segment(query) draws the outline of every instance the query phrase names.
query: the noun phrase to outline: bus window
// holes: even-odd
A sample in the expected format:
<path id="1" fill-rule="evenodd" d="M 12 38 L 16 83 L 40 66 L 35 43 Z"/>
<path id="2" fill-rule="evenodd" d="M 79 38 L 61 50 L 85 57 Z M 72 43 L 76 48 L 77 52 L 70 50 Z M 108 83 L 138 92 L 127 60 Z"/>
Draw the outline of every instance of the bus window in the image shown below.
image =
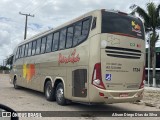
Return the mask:
<path id="1" fill-rule="evenodd" d="M 94 17 L 93 20 L 92 24 L 92 28 L 91 29 L 97 28 L 96 27 L 96 25 L 97 17 Z"/>
<path id="2" fill-rule="evenodd" d="M 79 43 L 85 40 L 88 35 L 90 28 L 89 30 L 90 26 L 90 20 L 89 19 L 84 21 L 83 20 L 82 31 L 82 38 L 77 42 Z"/>
<path id="3" fill-rule="evenodd" d="M 29 48 L 28 44 L 26 44 L 25 51 L 25 58 L 27 56 L 28 52 L 28 46 Z"/>
<path id="4" fill-rule="evenodd" d="M 18 59 L 19 51 L 19 46 L 16 53 L 16 59 Z"/>
<path id="5" fill-rule="evenodd" d="M 45 51 L 46 41 L 46 37 L 44 37 L 43 39 L 42 37 L 41 48 L 41 53 L 44 53 Z"/>
<path id="6" fill-rule="evenodd" d="M 52 38 L 53 34 L 49 34 L 47 37 L 46 50 L 46 52 L 51 52 L 52 40 Z"/>
<path id="7" fill-rule="evenodd" d="M 80 41 L 81 37 L 81 32 L 82 26 L 82 22 L 78 22 L 75 26 L 75 30 L 73 42 L 73 46 L 75 46 L 79 43 L 77 42 Z"/>
<path id="8" fill-rule="evenodd" d="M 24 55 L 25 45 L 22 46 L 21 55 L 21 59 Z"/>
<path id="9" fill-rule="evenodd" d="M 41 40 L 41 39 L 40 37 L 37 41 L 36 52 L 36 54 L 39 54 L 40 52 Z"/>
<path id="10" fill-rule="evenodd" d="M 22 46 L 20 46 L 19 49 L 19 53 L 18 58 L 21 58 L 21 52 Z"/>
<path id="11" fill-rule="evenodd" d="M 72 47 L 73 33 L 73 26 L 71 27 L 69 27 L 67 31 L 67 35 L 66 48 L 68 48 Z"/>
<path id="12" fill-rule="evenodd" d="M 139 19 L 132 17 L 126 15 L 120 14 L 109 12 L 107 12 L 103 11 L 102 14 L 102 33 L 118 34 L 120 35 L 131 36 L 137 38 L 143 39 L 144 41 L 144 32 L 143 25 L 140 19 Z"/>
<path id="13" fill-rule="evenodd" d="M 59 36 L 59 32 L 55 33 L 54 32 L 54 36 L 52 44 L 52 51 L 54 51 L 58 50 L 58 46 Z"/>
<path id="14" fill-rule="evenodd" d="M 65 47 L 66 35 L 66 29 L 62 29 L 60 33 L 60 38 L 59 49 L 64 49 Z"/>
<path id="15" fill-rule="evenodd" d="M 28 56 L 32 55 L 31 54 L 32 42 L 30 42 L 29 45 L 28 52 Z"/>
<path id="16" fill-rule="evenodd" d="M 35 55 L 36 45 L 36 41 L 33 41 L 32 46 L 32 55 Z"/>

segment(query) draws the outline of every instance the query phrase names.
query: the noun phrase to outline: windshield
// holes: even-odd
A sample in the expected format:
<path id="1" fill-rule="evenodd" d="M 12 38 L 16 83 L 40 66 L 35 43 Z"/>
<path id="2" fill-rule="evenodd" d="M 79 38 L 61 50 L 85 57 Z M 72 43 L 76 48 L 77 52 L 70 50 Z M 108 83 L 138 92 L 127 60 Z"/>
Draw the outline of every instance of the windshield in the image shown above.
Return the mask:
<path id="1" fill-rule="evenodd" d="M 143 25 L 140 19 L 135 18 L 127 15 L 121 14 L 110 12 L 102 11 L 102 33 L 109 33 L 114 34 L 125 35 L 127 36 L 139 38 L 144 40 L 144 32 Z"/>

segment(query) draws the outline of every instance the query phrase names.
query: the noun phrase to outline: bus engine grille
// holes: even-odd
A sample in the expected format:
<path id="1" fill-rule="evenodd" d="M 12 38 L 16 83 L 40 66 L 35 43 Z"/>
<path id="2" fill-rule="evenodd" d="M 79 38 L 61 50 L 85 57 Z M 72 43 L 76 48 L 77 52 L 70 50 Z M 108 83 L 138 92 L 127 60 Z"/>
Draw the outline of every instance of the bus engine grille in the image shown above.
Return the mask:
<path id="1" fill-rule="evenodd" d="M 131 59 L 140 59 L 141 55 L 141 51 L 139 50 L 131 49 L 127 48 L 115 47 L 107 46 L 105 51 L 107 54 L 107 56 L 114 57 L 122 58 Z"/>

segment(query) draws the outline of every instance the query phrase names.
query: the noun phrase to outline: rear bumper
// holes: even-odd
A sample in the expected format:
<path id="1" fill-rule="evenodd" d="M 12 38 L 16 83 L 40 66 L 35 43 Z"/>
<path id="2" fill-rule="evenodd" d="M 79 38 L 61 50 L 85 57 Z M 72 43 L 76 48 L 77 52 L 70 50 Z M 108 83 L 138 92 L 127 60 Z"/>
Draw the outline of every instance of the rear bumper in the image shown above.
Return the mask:
<path id="1" fill-rule="evenodd" d="M 143 95 L 139 96 L 125 97 L 121 98 L 123 97 L 119 98 L 121 97 L 115 97 L 109 98 L 104 100 L 104 102 L 109 104 L 110 103 L 121 103 L 130 102 L 134 102 L 138 100 L 141 100 L 143 97 Z"/>
<path id="2" fill-rule="evenodd" d="M 130 102 L 134 102 L 138 100 L 141 100 L 143 97 L 143 93 L 144 89 L 132 90 L 118 90 L 120 91 L 116 90 L 104 90 L 97 88 L 96 87 L 97 91 L 97 96 L 95 96 L 89 100 L 91 101 L 89 102 L 98 102 L 109 103 L 107 104 L 112 103 L 119 103 Z M 129 95 L 126 97 L 120 97 L 120 93 L 121 94 L 123 93 L 127 93 Z M 100 96 L 99 93 L 105 94 L 103 95 L 105 96 Z"/>

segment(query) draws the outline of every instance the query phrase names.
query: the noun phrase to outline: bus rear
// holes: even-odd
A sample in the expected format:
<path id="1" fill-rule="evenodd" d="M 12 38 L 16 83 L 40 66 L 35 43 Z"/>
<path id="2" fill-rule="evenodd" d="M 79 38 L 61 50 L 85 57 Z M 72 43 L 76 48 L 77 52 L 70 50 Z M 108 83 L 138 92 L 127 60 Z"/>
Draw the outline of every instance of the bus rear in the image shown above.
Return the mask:
<path id="1" fill-rule="evenodd" d="M 98 50 L 91 50 L 91 57 L 95 58 L 95 59 L 89 64 L 93 66 L 90 72 L 91 79 L 90 90 L 90 101 L 95 102 L 99 101 L 100 102 L 112 103 L 123 102 L 132 102 L 143 99 L 142 98 L 144 84 L 143 81 L 144 80 L 145 56 L 145 48 L 144 31 L 143 24 L 140 19 L 131 16 L 121 12 L 113 12 L 101 11 L 101 32 L 92 38 L 91 39 L 91 43 L 97 43 L 94 48 Z M 95 54 L 96 54 L 99 58 L 96 59 Z"/>

